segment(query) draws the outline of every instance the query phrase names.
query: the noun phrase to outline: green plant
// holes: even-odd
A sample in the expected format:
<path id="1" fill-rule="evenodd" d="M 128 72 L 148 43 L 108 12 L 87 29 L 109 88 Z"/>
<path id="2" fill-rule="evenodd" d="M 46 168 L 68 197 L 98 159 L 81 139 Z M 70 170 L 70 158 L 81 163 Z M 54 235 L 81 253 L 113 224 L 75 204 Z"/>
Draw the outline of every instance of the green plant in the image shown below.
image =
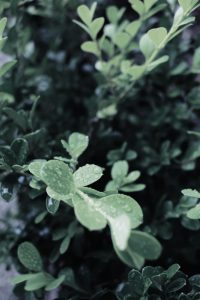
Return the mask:
<path id="1" fill-rule="evenodd" d="M 3 0 L 0 6 L 0 12 L 6 16 L 8 21 L 5 28 L 5 18 L 0 22 L 2 45 L 5 31 L 8 39 L 0 56 L 0 60 L 9 59 L 9 64 L 1 69 L 6 72 L 1 76 L 0 113 L 0 259 L 3 268 L 14 270 L 18 275 L 9 275 L 13 284 L 13 294 L 19 299 L 30 300 L 51 298 L 60 300 L 65 299 L 199 299 L 199 275 L 191 276 L 199 271 L 199 192 L 185 189 L 180 198 L 180 191 L 184 186 L 198 187 L 200 150 L 199 143 L 199 58 L 198 17 L 193 27 L 189 27 L 199 12 L 199 1 L 193 0 L 174 1 L 136 0 L 132 1 L 102 0 L 97 4 L 93 1 L 65 0 L 11 1 Z M 83 31 L 71 21 L 76 17 L 76 10 L 80 18 L 76 23 L 82 27 Z M 14 67 L 9 69 L 14 63 L 16 57 L 17 62 Z M 3 290 L 3 298 L 9 297 Z M 154 267 L 148 267 L 150 261 Z"/>

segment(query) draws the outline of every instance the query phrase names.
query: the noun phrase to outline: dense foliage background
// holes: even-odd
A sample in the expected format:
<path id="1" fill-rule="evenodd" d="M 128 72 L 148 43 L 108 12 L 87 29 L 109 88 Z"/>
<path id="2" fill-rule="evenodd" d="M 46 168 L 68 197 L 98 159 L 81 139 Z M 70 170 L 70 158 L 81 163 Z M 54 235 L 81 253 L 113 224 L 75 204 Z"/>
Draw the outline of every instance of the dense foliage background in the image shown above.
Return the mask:
<path id="1" fill-rule="evenodd" d="M 1 216 L 0 243 L 0 261 L 9 268 L 14 265 L 16 270 L 22 274 L 26 271 L 17 257 L 18 246 L 25 241 L 33 243 L 41 254 L 45 268 L 51 274 L 57 276 L 60 271 L 67 268 L 69 279 L 54 291 L 56 296 L 39 289 L 35 292 L 25 292 L 23 283 L 15 286 L 13 292 L 19 299 L 79 299 L 199 299 L 200 275 L 188 280 L 188 278 L 199 272 L 200 262 L 200 220 L 188 218 L 187 211 L 196 204 L 197 199 L 181 195 L 181 190 L 188 187 L 199 188 L 200 127 L 199 117 L 200 99 L 200 44 L 199 37 L 200 29 L 199 8 L 193 14 L 197 16 L 194 26 L 189 27 L 167 45 L 163 51 L 169 56 L 169 60 L 139 80 L 129 92 L 125 94 L 115 113 L 106 112 L 102 118 L 102 108 L 108 107 L 115 97 L 123 92 L 127 83 L 119 78 L 116 96 L 111 93 L 109 84 L 95 68 L 95 56 L 81 51 L 80 46 L 87 38 L 87 34 L 71 21 L 78 18 L 76 8 L 83 3 L 90 6 L 94 1 L 65 0 L 45 0 L 9 1 L 3 0 L 0 4 L 1 15 L 8 18 L 6 29 L 7 40 L 0 58 L 2 62 L 11 56 L 18 61 L 15 65 L 1 80 L 0 110 L 1 182 L 1 202 L 12 202 L 15 207 Z M 139 229 L 156 237 L 162 245 L 162 253 L 158 260 L 152 262 L 146 261 L 145 266 L 162 266 L 162 270 L 158 268 L 154 270 L 150 268 L 144 281 L 140 271 L 133 271 L 129 275 L 129 284 L 123 284 L 127 279 L 130 268 L 120 261 L 114 252 L 110 238 L 109 230 L 97 231 L 89 231 L 77 223 L 75 233 L 69 245 L 62 246 L 67 250 L 59 252 L 61 242 L 66 237 L 69 226 L 75 219 L 73 210 L 62 202 L 54 215 L 46 212 L 46 194 L 35 193 L 29 185 L 31 175 L 19 167 L 11 171 L 4 166 L 12 160 L 7 151 L 15 139 L 22 138 L 28 142 L 28 149 L 24 159 L 24 165 L 35 159 L 48 159 L 67 155 L 60 142 L 68 138 L 72 132 L 79 132 L 89 136 L 89 147 L 80 158 L 79 163 L 83 165 L 89 162 L 105 168 L 104 176 L 92 186 L 102 192 L 111 178 L 111 169 L 114 162 L 125 159 L 129 164 L 129 171 L 138 170 L 142 173 L 139 182 L 147 187 L 143 190 L 129 193 L 142 207 L 144 214 L 144 221 Z M 144 23 L 140 35 L 152 27 L 161 26 L 169 27 L 172 22 L 176 1 L 162 1 L 167 6 Z M 130 20 L 138 17 L 127 1 L 98 0 L 96 16 L 105 16 L 106 8 L 110 5 L 126 8 L 124 17 Z M 150 271 L 157 277 L 153 281 L 155 285 L 148 290 L 149 282 L 146 278 L 151 278 Z M 167 275 L 162 273 L 174 264 L 172 275 Z M 141 61 L 140 54 L 136 47 L 136 60 Z M 182 272 L 178 271 L 180 264 Z"/>

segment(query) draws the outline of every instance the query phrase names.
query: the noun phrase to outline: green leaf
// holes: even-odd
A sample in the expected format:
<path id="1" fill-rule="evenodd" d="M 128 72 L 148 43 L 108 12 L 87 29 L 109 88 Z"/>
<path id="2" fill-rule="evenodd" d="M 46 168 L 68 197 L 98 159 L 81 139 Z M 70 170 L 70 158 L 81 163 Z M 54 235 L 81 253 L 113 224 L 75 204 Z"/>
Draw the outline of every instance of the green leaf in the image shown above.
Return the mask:
<path id="1" fill-rule="evenodd" d="M 93 15 L 89 8 L 85 5 L 80 5 L 82 6 L 79 6 L 77 11 L 79 16 L 81 19 L 86 25 L 90 25 L 91 21 L 92 21 Z"/>
<path id="2" fill-rule="evenodd" d="M 120 49 L 124 49 L 129 43 L 131 39 L 130 35 L 128 33 L 124 32 L 119 32 L 119 34 L 118 32 L 114 38 L 114 42 Z"/>
<path id="3" fill-rule="evenodd" d="M 134 269 L 130 271 L 128 275 L 128 281 L 131 293 L 134 295 L 137 295 L 138 298 L 140 298 L 144 295 L 145 291 L 145 289 L 146 281 L 144 277 L 143 279 L 143 274 L 142 274 L 138 271 Z"/>
<path id="4" fill-rule="evenodd" d="M 60 246 L 60 250 L 59 248 L 60 254 L 64 254 L 68 249 L 70 244 L 71 239 L 70 236 L 66 236 L 63 240 Z"/>
<path id="5" fill-rule="evenodd" d="M 144 34 L 140 40 L 139 47 L 140 45 L 140 49 L 144 55 L 147 60 L 152 54 L 155 49 L 155 45 L 152 40 L 149 36 L 148 34 Z"/>
<path id="6" fill-rule="evenodd" d="M 52 198 L 58 201 L 62 201 L 61 200 L 67 204 L 71 206 L 73 206 L 72 203 L 71 196 L 69 195 L 62 195 L 56 192 L 49 187 L 47 187 L 46 190 L 46 192 L 50 198 Z"/>
<path id="7" fill-rule="evenodd" d="M 175 25 L 179 25 L 180 23 L 183 19 L 184 15 L 184 11 L 182 7 L 179 7 L 176 12 L 174 16 L 174 19 L 173 24 Z"/>
<path id="8" fill-rule="evenodd" d="M 39 224 L 40 223 L 44 220 L 48 213 L 45 211 L 41 213 L 35 218 L 35 224 Z"/>
<path id="9" fill-rule="evenodd" d="M 96 38 L 98 33 L 99 33 L 102 28 L 104 24 L 105 20 L 103 17 L 99 17 L 101 18 L 97 18 L 91 23 L 90 28 L 91 33 L 94 40 Z"/>
<path id="10" fill-rule="evenodd" d="M 42 168 L 41 171 L 42 180 L 46 183 L 47 186 L 55 192 L 61 195 L 61 196 L 65 196 L 70 194 L 73 193 L 75 188 L 72 174 L 68 166 L 68 165 L 61 161 L 55 160 L 51 160 L 47 162 L 46 162 Z"/>
<path id="11" fill-rule="evenodd" d="M 47 197 L 46 202 L 46 207 L 48 212 L 53 215 L 58 211 L 60 205 L 60 201 L 54 199 L 50 197 Z"/>
<path id="12" fill-rule="evenodd" d="M 113 6 L 109 6 L 106 10 L 106 14 L 108 19 L 110 23 L 117 24 L 117 23 L 122 17 L 125 11 L 125 9 L 124 8 L 118 9 L 116 6 L 112 5 Z"/>
<path id="13" fill-rule="evenodd" d="M 46 160 L 37 160 L 33 161 L 33 162 L 29 164 L 28 168 L 31 174 L 32 173 L 36 178 L 41 179 L 42 179 L 41 175 L 41 171 L 44 166 L 46 162 Z"/>
<path id="14" fill-rule="evenodd" d="M 88 27 L 82 23 L 76 20 L 74 20 L 72 21 L 76 24 L 89 34 L 90 34 L 90 31 Z"/>
<path id="15" fill-rule="evenodd" d="M 140 177 L 141 173 L 140 171 L 132 171 L 132 173 L 131 171 L 125 179 L 124 179 L 123 183 L 125 184 L 129 184 L 136 181 L 139 177 Z"/>
<path id="16" fill-rule="evenodd" d="M 138 79 L 144 74 L 145 70 L 145 66 L 143 65 L 135 65 L 133 66 L 129 69 L 127 73 L 132 76 L 133 80 L 137 80 Z"/>
<path id="17" fill-rule="evenodd" d="M 169 60 L 169 56 L 167 55 L 165 55 L 161 57 L 154 61 L 150 64 L 148 66 L 148 71 L 151 71 L 161 64 L 162 64 L 168 61 Z"/>
<path id="18" fill-rule="evenodd" d="M 68 143 L 67 143 L 64 141 L 63 140 L 61 141 L 63 146 L 66 150 L 73 158 L 77 159 L 87 148 L 89 143 L 89 139 L 88 136 L 84 135 L 80 133 L 74 132 L 76 133 L 71 134 L 69 137 Z"/>
<path id="19" fill-rule="evenodd" d="M 146 186 L 143 184 L 129 184 L 127 185 L 122 185 L 124 186 L 120 187 L 120 191 L 127 193 L 128 192 L 136 192 L 144 190 Z"/>
<path id="20" fill-rule="evenodd" d="M 132 38 L 135 37 L 135 36 L 140 28 L 142 23 L 141 22 L 140 20 L 135 20 L 137 21 L 134 21 L 128 24 L 125 30 L 126 30 L 126 32 L 130 34 Z"/>
<path id="21" fill-rule="evenodd" d="M 11 145 L 11 150 L 14 152 L 17 159 L 16 164 L 21 165 L 23 165 L 25 162 L 28 154 L 28 150 L 29 148 L 28 143 L 25 139 L 19 138 L 17 139 L 15 139 L 13 143 Z"/>
<path id="22" fill-rule="evenodd" d="M 0 38 L 2 38 L 4 32 L 7 22 L 7 17 L 6 19 L 5 17 L 1 19 L 0 22 Z"/>
<path id="23" fill-rule="evenodd" d="M 128 243 L 127 247 L 124 251 L 120 251 L 117 246 L 113 239 L 113 245 L 116 252 L 120 259 L 126 264 L 132 267 L 135 267 L 139 269 L 144 265 L 145 259 L 151 260 L 155 260 L 156 259 L 160 256 L 162 248 L 159 242 L 152 236 L 144 232 L 138 231 L 132 231 L 132 232 L 128 241 Z"/>
<path id="24" fill-rule="evenodd" d="M 115 250 L 116 253 L 121 260 L 123 262 L 127 265 L 131 267 L 134 267 L 138 269 L 141 269 L 145 262 L 145 259 L 141 256 L 128 247 L 125 251 L 120 251 L 117 247 L 113 239 L 113 246 Z"/>
<path id="25" fill-rule="evenodd" d="M 112 178 L 118 182 L 120 182 L 127 176 L 128 172 L 128 167 L 129 169 L 127 161 L 119 161 L 115 163 L 114 164 L 111 171 Z"/>
<path id="26" fill-rule="evenodd" d="M 103 174 L 103 170 L 101 167 L 94 165 L 90 165 L 88 164 L 84 166 L 79 168 L 73 175 L 75 185 L 78 187 L 82 187 L 90 185 L 95 182 L 99 180 L 102 176 Z"/>
<path id="27" fill-rule="evenodd" d="M 128 196 L 120 194 L 115 194 L 117 195 L 112 195 L 104 197 L 99 200 L 98 207 L 100 210 L 113 219 L 115 219 L 126 214 L 129 218 L 131 222 L 131 228 L 135 228 L 139 226 L 142 222 L 143 218 L 143 214 L 141 208 L 137 202 L 132 198 Z"/>
<path id="28" fill-rule="evenodd" d="M 105 228 L 107 224 L 107 222 L 104 216 L 96 209 L 91 205 L 90 204 L 85 202 L 79 195 L 74 195 L 73 198 L 73 203 L 75 211 L 75 214 L 77 218 L 82 225 L 86 227 L 90 230 L 100 230 Z M 88 196 L 87 195 L 88 202 L 92 201 L 92 198 Z"/>
<path id="29" fill-rule="evenodd" d="M 16 285 L 26 281 L 30 279 L 34 279 L 33 278 L 38 276 L 39 274 L 43 274 L 41 273 L 36 273 L 34 274 L 28 274 L 18 275 L 11 279 L 11 283 L 14 285 Z"/>
<path id="30" fill-rule="evenodd" d="M 192 67 L 192 71 L 195 73 L 200 73 L 200 47 L 196 49 L 194 54 Z"/>
<path id="31" fill-rule="evenodd" d="M 1 77 L 6 73 L 15 65 L 17 61 L 15 60 L 7 62 L 0 67 L 0 77 Z"/>
<path id="32" fill-rule="evenodd" d="M 184 278 L 178 278 L 169 283 L 166 287 L 166 293 L 174 293 L 178 291 L 183 288 L 186 284 L 186 279 Z"/>
<path id="33" fill-rule="evenodd" d="M 44 287 L 49 285 L 52 281 L 53 279 L 49 274 L 43 273 L 38 273 L 37 276 L 35 276 L 27 281 L 25 286 L 25 290 L 28 291 L 35 291 L 40 289 Z"/>
<path id="34" fill-rule="evenodd" d="M 158 27 L 160 28 L 156 28 L 149 30 L 147 34 L 149 35 L 150 39 L 154 42 L 155 46 L 159 48 L 164 46 L 164 44 L 162 44 L 165 39 L 167 35 L 167 31 L 166 28 L 162 27 Z"/>
<path id="35" fill-rule="evenodd" d="M 99 50 L 96 42 L 90 41 L 86 42 L 84 42 L 81 46 L 81 48 L 83 51 L 91 53 L 97 56 L 99 55 Z"/>
<path id="36" fill-rule="evenodd" d="M 189 9 L 191 8 L 192 1 L 190 0 L 178 0 L 179 4 L 183 9 L 184 13 L 185 12 Z"/>
<path id="37" fill-rule="evenodd" d="M 195 208 L 190 209 L 187 213 L 187 217 L 194 220 L 199 219 L 200 219 L 200 204 L 199 204 L 194 207 Z"/>
<path id="38" fill-rule="evenodd" d="M 168 278 L 169 279 L 173 278 L 177 273 L 180 269 L 180 265 L 176 264 L 174 264 L 168 268 L 165 272 Z"/>
<path id="39" fill-rule="evenodd" d="M 155 3 L 159 1 L 157 0 L 144 0 L 144 3 L 146 12 L 148 12 Z"/>
<path id="40" fill-rule="evenodd" d="M 129 2 L 130 2 L 133 9 L 141 16 L 145 13 L 145 7 L 144 3 L 140 0 L 129 0 Z"/>
<path id="41" fill-rule="evenodd" d="M 128 241 L 131 231 L 131 222 L 128 216 L 127 215 L 123 215 L 113 219 L 110 219 L 111 233 L 117 247 L 120 251 L 122 251 L 126 249 Z"/>
<path id="42" fill-rule="evenodd" d="M 45 288 L 46 291 L 50 291 L 56 289 L 63 283 L 65 279 L 65 275 L 61 275 L 58 279 L 54 280 L 48 284 Z"/>
<path id="43" fill-rule="evenodd" d="M 151 260 L 159 259 L 157 258 L 160 256 L 162 249 L 161 245 L 158 241 L 157 239 L 156 239 L 152 236 L 144 232 L 135 230 L 134 232 L 133 230 L 129 241 L 129 247 L 131 247 L 132 248 L 134 252 L 138 253 L 138 254 L 146 259 Z"/>
<path id="44" fill-rule="evenodd" d="M 42 260 L 39 252 L 35 246 L 32 243 L 28 242 L 23 242 L 23 243 L 19 245 L 17 253 L 20 261 L 27 269 L 38 272 L 42 270 Z"/>
<path id="45" fill-rule="evenodd" d="M 185 189 L 180 192 L 185 196 L 197 198 L 200 198 L 200 194 L 197 190 L 193 189 L 195 190 L 189 189 Z"/>

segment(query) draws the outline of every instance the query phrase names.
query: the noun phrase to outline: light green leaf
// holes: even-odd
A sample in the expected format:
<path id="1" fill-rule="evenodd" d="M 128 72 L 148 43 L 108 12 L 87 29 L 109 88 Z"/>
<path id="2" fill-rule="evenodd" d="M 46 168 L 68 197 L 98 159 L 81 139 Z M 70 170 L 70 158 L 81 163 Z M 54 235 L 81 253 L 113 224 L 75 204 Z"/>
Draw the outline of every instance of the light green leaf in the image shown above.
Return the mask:
<path id="1" fill-rule="evenodd" d="M 26 274 L 18 275 L 11 279 L 11 283 L 14 285 L 16 285 L 26 281 L 30 279 L 34 279 L 33 278 L 38 276 L 38 274 L 42 274 L 41 271 L 40 273 L 28 274 Z"/>
<path id="2" fill-rule="evenodd" d="M 154 42 L 155 46 L 159 48 L 164 46 L 164 44 L 162 44 L 165 39 L 167 35 L 167 31 L 166 28 L 162 27 L 158 27 L 160 28 L 156 28 L 149 30 L 147 34 L 149 35 L 150 39 Z"/>
<path id="3" fill-rule="evenodd" d="M 187 12 L 189 8 L 190 9 L 192 6 L 192 4 L 193 0 L 178 0 L 179 4 L 183 9 L 184 12 Z"/>
<path id="4" fill-rule="evenodd" d="M 155 3 L 159 1 L 157 0 L 144 0 L 144 3 L 146 12 L 148 12 Z"/>
<path id="5" fill-rule="evenodd" d="M 140 0 L 129 0 L 129 2 L 130 2 L 133 9 L 141 16 L 145 13 L 145 7 L 144 3 Z"/>
<path id="6" fill-rule="evenodd" d="M 79 16 L 83 22 L 87 25 L 91 25 L 90 24 L 92 21 L 93 15 L 89 8 L 85 5 L 80 5 L 82 6 L 79 6 L 77 11 Z"/>
<path id="7" fill-rule="evenodd" d="M 189 189 L 185 189 L 180 192 L 185 196 L 197 198 L 200 198 L 200 194 L 197 190 L 193 189 L 195 190 Z"/>
<path id="8" fill-rule="evenodd" d="M 71 155 L 76 158 L 78 158 L 87 148 L 89 143 L 89 139 L 86 135 L 79 133 L 76 132 L 70 135 L 68 143 L 69 143 L 70 153 L 74 155 Z"/>
<path id="9" fill-rule="evenodd" d="M 199 219 L 200 219 L 200 204 L 199 204 L 194 207 L 195 208 L 190 209 L 187 213 L 187 217 L 194 220 Z"/>
<path id="10" fill-rule="evenodd" d="M 46 291 L 50 291 L 56 289 L 63 283 L 65 279 L 65 275 L 61 275 L 59 278 L 54 280 L 48 284 L 45 288 Z"/>
<path id="11" fill-rule="evenodd" d="M 138 31 L 141 26 L 141 21 L 139 20 L 135 20 L 137 21 L 134 21 L 128 24 L 125 30 L 126 30 L 126 32 L 130 34 L 132 38 L 136 36 L 134 35 L 136 35 Z"/>
<path id="12" fill-rule="evenodd" d="M 139 47 L 140 45 L 140 49 L 144 55 L 147 60 L 152 54 L 155 49 L 155 45 L 151 38 L 150 38 L 148 34 L 144 34 L 140 40 Z"/>
<path id="13" fill-rule="evenodd" d="M 99 17 L 101 18 L 97 18 L 91 23 L 90 28 L 91 33 L 93 38 L 95 39 L 102 28 L 104 24 L 105 20 L 103 17 Z"/>
<path id="14" fill-rule="evenodd" d="M 45 211 L 41 213 L 35 218 L 35 224 L 39 224 L 40 223 L 44 220 L 48 213 L 46 212 L 48 211 Z"/>
<path id="15" fill-rule="evenodd" d="M 75 184 L 78 187 L 82 187 L 87 186 L 95 182 L 101 178 L 103 174 L 103 170 L 101 167 L 94 165 L 90 165 L 88 164 L 84 166 L 79 168 L 73 175 Z"/>
<path id="16" fill-rule="evenodd" d="M 161 57 L 154 61 L 150 64 L 148 66 L 148 71 L 151 71 L 161 64 L 162 64 L 168 61 L 169 60 L 169 56 L 167 55 L 165 55 Z"/>
<path id="17" fill-rule="evenodd" d="M 69 195 L 62 195 L 56 192 L 49 187 L 47 187 L 46 190 L 46 192 L 50 198 L 52 198 L 58 201 L 62 201 L 61 200 L 71 206 L 73 206 L 72 203 L 71 196 Z"/>
<path id="18" fill-rule="evenodd" d="M 125 184 L 129 184 L 134 182 L 140 177 L 141 173 L 140 171 L 133 171 L 131 172 L 130 172 L 126 178 L 125 178 L 123 183 Z"/>
<path id="19" fill-rule="evenodd" d="M 121 64 L 120 68 L 122 73 L 127 74 L 127 73 L 131 66 L 131 61 L 129 60 L 123 60 L 121 63 Z"/>
<path id="20" fill-rule="evenodd" d="M 46 162 L 46 160 L 37 160 L 33 161 L 33 162 L 29 164 L 28 168 L 31 174 L 32 173 L 36 178 L 41 179 L 41 170 L 45 164 Z"/>
<path id="21" fill-rule="evenodd" d="M 119 189 L 121 190 L 120 191 L 128 193 L 126 192 L 136 192 L 144 190 L 146 186 L 143 184 L 128 184 L 130 185 L 125 185 Z"/>
<path id="22" fill-rule="evenodd" d="M 138 79 L 144 74 L 145 70 L 145 65 L 135 65 L 133 66 L 129 69 L 127 73 L 132 76 L 133 80 L 137 80 Z"/>
<path id="23" fill-rule="evenodd" d="M 120 20 L 123 15 L 125 11 L 125 9 L 123 8 L 119 9 L 115 6 L 109 6 L 106 11 L 107 19 L 108 17 L 109 22 L 115 24 Z"/>
<path id="24" fill-rule="evenodd" d="M 124 49 L 129 43 L 131 39 L 130 35 L 128 33 L 124 32 L 119 32 L 119 34 L 118 32 L 114 38 L 114 42 L 120 49 Z"/>
<path id="25" fill-rule="evenodd" d="M 20 244 L 17 251 L 18 257 L 21 263 L 28 269 L 32 271 L 36 271 L 37 272 L 42 270 L 42 260 L 39 252 L 35 246 L 32 243 L 28 242 L 22 242 L 24 243 Z"/>
<path id="26" fill-rule="evenodd" d="M 105 194 L 107 193 L 97 191 L 97 190 L 90 188 L 86 187 L 82 187 L 80 190 L 89 195 L 93 198 L 98 198 L 96 199 L 101 198 L 107 195 Z"/>
<path id="27" fill-rule="evenodd" d="M 94 207 L 92 198 L 86 195 L 88 200 L 88 203 L 82 199 L 79 195 L 74 195 L 72 201 L 73 199 L 74 210 L 75 208 L 75 214 L 77 218 L 82 225 L 86 227 L 90 230 L 100 230 L 106 227 L 107 223 L 106 219 L 105 218 L 101 213 L 101 212 L 96 209 Z M 89 204 L 91 201 L 93 203 Z"/>
<path id="28" fill-rule="evenodd" d="M 88 136 L 85 135 L 80 133 L 74 132 L 76 133 L 72 133 L 69 137 L 68 143 L 67 143 L 63 140 L 61 141 L 63 146 L 70 155 L 75 159 L 77 159 L 87 148 L 89 143 L 89 139 Z"/>
<path id="29" fill-rule="evenodd" d="M 99 200 L 98 207 L 104 214 L 112 218 L 113 219 L 115 219 L 125 214 L 128 216 L 131 222 L 131 228 L 135 228 L 139 226 L 142 222 L 143 218 L 143 214 L 141 208 L 137 202 L 132 198 L 128 196 L 120 194 L 115 194 L 117 195 L 111 195 L 104 197 Z"/>
<path id="30" fill-rule="evenodd" d="M 89 34 L 90 34 L 90 31 L 88 27 L 82 23 L 76 20 L 74 20 L 72 21 L 85 31 Z"/>
<path id="31" fill-rule="evenodd" d="M 61 161 L 55 160 L 51 160 L 47 162 L 46 162 L 42 168 L 41 171 L 41 175 L 42 179 L 46 184 L 49 187 L 55 192 L 61 195 L 65 195 L 64 196 L 71 194 L 69 193 L 73 193 L 75 188 L 72 174 L 68 166 L 68 165 Z"/>
<path id="32" fill-rule="evenodd" d="M 120 185 L 113 180 L 109 182 L 108 182 L 105 189 L 107 191 L 116 192 L 117 193 L 119 189 L 119 187 Z"/>
<path id="33" fill-rule="evenodd" d="M 122 215 L 118 217 L 117 218 L 111 219 L 109 223 L 111 228 L 111 233 L 114 240 L 118 249 L 121 251 L 125 250 L 127 246 L 128 241 L 131 231 L 131 223 L 129 217 L 126 215 Z"/>
<path id="34" fill-rule="evenodd" d="M 182 7 L 179 7 L 176 12 L 174 16 L 174 20 L 173 23 L 174 25 L 181 24 L 179 23 L 183 20 L 184 12 Z"/>
<path id="35" fill-rule="evenodd" d="M 115 163 L 114 164 L 111 171 L 112 178 L 118 182 L 121 182 L 124 178 L 125 177 L 127 176 L 128 172 L 128 165 L 127 161 L 119 161 Z"/>
<path id="36" fill-rule="evenodd" d="M 38 273 L 37 276 L 35 276 L 27 281 L 25 286 L 25 290 L 28 291 L 35 291 L 40 289 L 51 283 L 53 279 L 49 274 L 43 273 Z"/>
<path id="37" fill-rule="evenodd" d="M 81 46 L 81 48 L 83 51 L 91 53 L 97 56 L 99 55 L 99 50 L 96 42 L 90 41 L 86 42 L 84 42 Z"/>

